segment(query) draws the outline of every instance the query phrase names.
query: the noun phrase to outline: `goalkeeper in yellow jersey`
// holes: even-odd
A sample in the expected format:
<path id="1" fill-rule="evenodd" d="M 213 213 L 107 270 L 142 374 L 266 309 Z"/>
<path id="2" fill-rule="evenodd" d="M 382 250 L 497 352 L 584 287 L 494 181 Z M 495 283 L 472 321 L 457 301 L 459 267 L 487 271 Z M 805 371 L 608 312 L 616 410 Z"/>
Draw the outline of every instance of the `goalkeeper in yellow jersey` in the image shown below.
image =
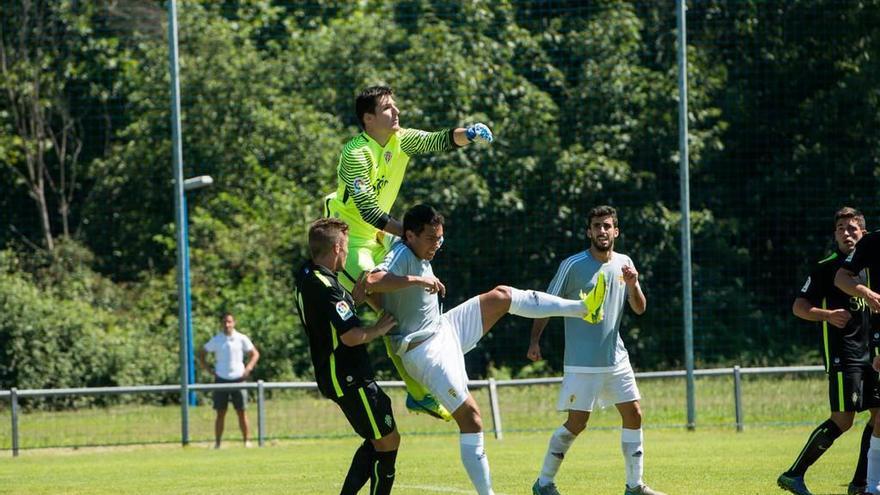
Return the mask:
<path id="1" fill-rule="evenodd" d="M 489 128 L 480 122 L 465 128 L 446 129 L 434 132 L 400 128 L 399 111 L 393 96 L 393 90 L 386 86 L 373 86 L 365 89 L 356 99 L 356 113 L 363 131 L 344 146 L 337 166 L 337 190 L 325 197 L 325 216 L 339 218 L 349 225 L 349 253 L 339 280 L 349 291 L 363 272 L 371 270 L 383 260 L 394 237 L 403 235 L 402 223 L 389 214 L 398 195 L 411 155 L 455 149 L 476 141 L 491 143 L 494 138 Z M 398 356 L 389 350 L 389 355 L 407 387 L 407 408 L 415 412 L 425 413 L 450 421 L 451 415 L 429 393 L 426 388 L 411 378 L 404 369 Z"/>

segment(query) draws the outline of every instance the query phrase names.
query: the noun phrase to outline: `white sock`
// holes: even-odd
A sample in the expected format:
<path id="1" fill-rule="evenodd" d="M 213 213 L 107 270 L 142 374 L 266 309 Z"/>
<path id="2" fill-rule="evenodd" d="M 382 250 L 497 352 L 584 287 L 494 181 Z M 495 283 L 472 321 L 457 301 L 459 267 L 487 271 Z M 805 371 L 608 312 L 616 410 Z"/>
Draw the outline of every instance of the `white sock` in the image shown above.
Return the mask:
<path id="1" fill-rule="evenodd" d="M 494 495 L 492 488 L 491 478 L 487 456 L 484 449 L 483 432 L 478 433 L 464 433 L 460 434 L 460 453 L 463 464 L 470 479 L 477 491 L 478 495 Z"/>
<path id="2" fill-rule="evenodd" d="M 576 435 L 572 433 L 564 426 L 560 426 L 551 437 L 542 468 L 538 481 L 540 486 L 545 486 L 553 482 L 556 475 L 567 452 L 576 438 Z"/>
<path id="3" fill-rule="evenodd" d="M 625 462 L 626 478 L 626 483 L 631 489 L 639 486 L 644 483 L 642 479 L 643 473 L 643 437 L 641 429 L 631 429 L 623 428 L 621 434 L 621 443 Z"/>
<path id="4" fill-rule="evenodd" d="M 515 315 L 534 319 L 558 316 L 582 318 L 587 310 L 581 300 L 573 300 L 565 299 L 542 292 L 533 290 L 522 290 L 511 287 L 511 301 L 509 313 Z"/>
<path id="5" fill-rule="evenodd" d="M 880 438 L 872 435 L 870 439 L 870 444 L 867 456 L 868 461 L 867 466 L 867 491 L 870 493 L 876 494 L 880 493 Z"/>

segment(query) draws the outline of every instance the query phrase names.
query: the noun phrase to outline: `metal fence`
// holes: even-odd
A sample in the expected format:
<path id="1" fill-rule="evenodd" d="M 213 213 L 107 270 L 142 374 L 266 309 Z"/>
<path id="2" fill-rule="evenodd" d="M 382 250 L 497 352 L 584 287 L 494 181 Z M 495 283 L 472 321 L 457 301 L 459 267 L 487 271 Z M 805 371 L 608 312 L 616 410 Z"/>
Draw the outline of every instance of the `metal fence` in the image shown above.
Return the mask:
<path id="1" fill-rule="evenodd" d="M 19 401 L 24 398 L 38 398 L 110 395 L 115 394 L 180 394 L 182 388 L 178 385 L 81 388 L 60 389 L 0 390 L 0 400 L 8 400 L 11 406 L 11 456 L 18 456 L 21 446 L 19 423 L 22 414 Z M 745 426 L 742 375 L 761 375 L 823 372 L 824 368 L 820 366 L 742 368 L 736 366 L 731 368 L 702 369 L 695 372 L 698 377 L 730 377 L 732 381 L 731 393 L 734 407 L 729 413 L 733 417 L 737 431 L 743 431 Z M 255 383 L 225 384 L 196 384 L 190 386 L 190 390 L 203 391 L 248 389 L 256 391 L 257 427 L 257 444 L 262 448 L 268 438 L 266 413 L 267 409 L 266 392 L 270 390 L 301 390 L 317 392 L 316 382 L 267 382 L 259 381 Z M 501 380 L 471 380 L 468 385 L 473 391 L 487 391 L 491 425 L 487 430 L 493 432 L 496 439 L 503 439 L 503 410 L 501 406 L 501 389 L 560 384 L 562 377 Z M 687 373 L 683 370 L 635 373 L 638 379 L 683 378 Z M 380 386 L 389 389 L 402 389 L 405 385 L 399 381 L 380 381 Z M 191 440 L 181 434 L 181 443 L 186 446 Z"/>

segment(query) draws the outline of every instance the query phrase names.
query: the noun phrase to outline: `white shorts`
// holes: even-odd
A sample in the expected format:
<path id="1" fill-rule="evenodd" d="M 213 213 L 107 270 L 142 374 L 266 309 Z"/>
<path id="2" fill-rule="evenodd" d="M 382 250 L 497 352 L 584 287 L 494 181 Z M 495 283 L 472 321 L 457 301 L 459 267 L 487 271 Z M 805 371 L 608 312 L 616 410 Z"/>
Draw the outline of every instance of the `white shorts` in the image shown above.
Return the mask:
<path id="1" fill-rule="evenodd" d="M 459 408 L 469 396 L 467 385 L 468 379 L 465 367 L 464 354 L 474 348 L 483 334 L 482 316 L 478 297 L 473 297 L 440 316 L 440 330 L 419 346 L 404 353 L 401 358 L 405 368 L 412 377 L 429 389 L 436 399 L 451 412 Z"/>
<path id="2" fill-rule="evenodd" d="M 603 407 L 609 402 L 616 404 L 640 400 L 640 395 L 632 367 L 628 366 L 611 372 L 585 373 L 578 373 L 568 372 L 564 373 L 557 406 L 558 411 L 576 410 L 581 411 L 591 411 L 596 407 Z"/>

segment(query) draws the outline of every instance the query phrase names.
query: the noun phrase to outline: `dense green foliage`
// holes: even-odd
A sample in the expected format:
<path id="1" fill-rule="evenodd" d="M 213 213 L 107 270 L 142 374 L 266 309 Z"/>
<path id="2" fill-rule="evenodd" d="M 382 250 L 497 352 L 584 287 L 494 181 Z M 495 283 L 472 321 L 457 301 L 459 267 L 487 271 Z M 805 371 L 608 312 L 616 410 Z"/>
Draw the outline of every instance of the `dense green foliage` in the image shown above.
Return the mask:
<path id="1" fill-rule="evenodd" d="M 403 126 L 434 129 L 483 120 L 496 132 L 496 144 L 413 159 L 395 213 L 418 201 L 437 204 L 449 218 L 446 244 L 434 267 L 449 289 L 447 308 L 498 283 L 545 288 L 562 258 L 584 247 L 584 212 L 594 204 L 609 203 L 621 209 L 621 251 L 631 254 L 641 272 L 650 305 L 646 317 L 624 319 L 625 342 L 642 370 L 680 366 L 682 360 L 676 39 L 674 10 L 668 2 L 597 2 L 388 0 L 236 1 L 184 0 L 179 6 L 184 175 L 211 174 L 217 185 L 189 196 L 193 302 L 197 345 L 216 331 L 217 312 L 230 309 L 264 354 L 256 377 L 274 380 L 310 377 L 307 351 L 290 296 L 292 268 L 303 260 L 305 228 L 320 214 L 320 197 L 334 188 L 335 167 L 341 145 L 358 131 L 351 107 L 359 88 L 385 82 L 396 88 Z M 0 388 L 176 382 L 177 314 L 165 2 L 14 1 L 4 2 L 0 21 L 8 64 L 0 76 L 0 247 L 5 247 L 0 269 Z M 787 310 L 810 261 L 820 258 L 829 246 L 833 210 L 846 203 L 865 209 L 871 223 L 878 210 L 880 2 L 709 0 L 692 2 L 689 11 L 689 113 L 697 358 L 699 363 L 810 363 L 816 336 Z M 546 366 L 524 366 L 528 322 L 508 317 L 468 359 L 473 374 L 528 375 L 561 369 L 561 325 L 554 323 L 545 336 Z M 52 80 L 38 99 L 50 129 L 69 123 L 81 148 L 74 163 L 51 141 L 38 146 L 18 130 L 14 103 L 33 96 L 33 81 Z M 52 178 L 76 169 L 75 184 L 61 192 L 45 187 L 49 231 L 42 227 L 34 183 L 25 180 L 28 152 L 41 151 Z M 50 29 L 34 29 L 33 16 L 43 16 Z M 385 374 L 390 368 L 377 351 L 377 367 Z M 24 52 L 14 40 L 32 39 Z M 46 235 L 60 242 L 46 250 Z"/>

